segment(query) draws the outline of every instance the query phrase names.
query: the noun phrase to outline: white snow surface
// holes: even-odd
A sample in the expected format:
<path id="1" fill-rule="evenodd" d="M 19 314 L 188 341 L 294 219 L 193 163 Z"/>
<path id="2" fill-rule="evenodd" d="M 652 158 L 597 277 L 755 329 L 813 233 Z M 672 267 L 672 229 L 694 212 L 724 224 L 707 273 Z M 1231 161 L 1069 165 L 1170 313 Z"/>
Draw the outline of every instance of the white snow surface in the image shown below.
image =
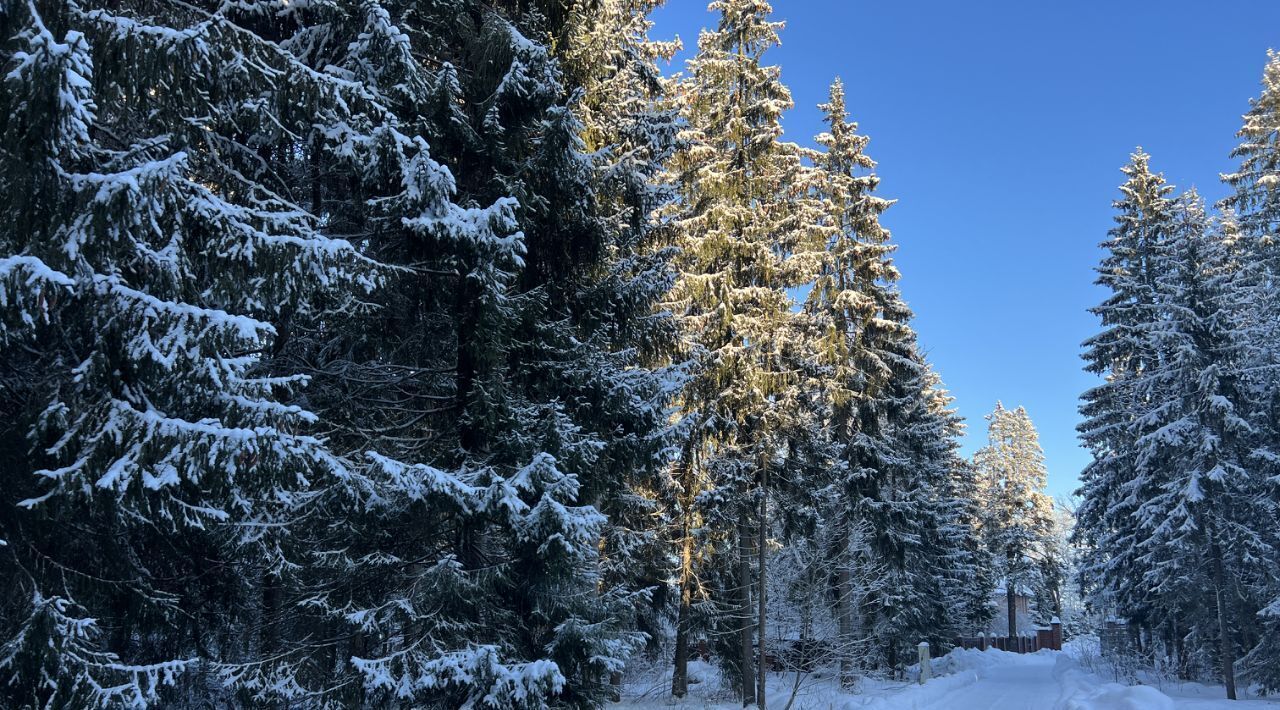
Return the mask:
<path id="1" fill-rule="evenodd" d="M 840 692 L 832 677 L 815 674 L 803 679 L 791 708 L 797 710 L 1225 710 L 1280 710 L 1280 699 L 1226 700 L 1222 688 L 1191 683 L 1152 685 L 1126 685 L 1109 681 L 1083 668 L 1071 652 L 1044 651 L 1026 654 L 958 649 L 932 662 L 935 677 L 925 683 L 863 679 L 856 693 Z M 679 703 L 669 697 L 670 670 L 664 675 L 625 683 L 623 703 L 611 707 L 639 709 L 673 708 L 697 708 L 723 710 L 741 707 L 730 689 L 722 687 L 715 666 L 702 662 L 690 663 L 691 683 L 689 696 Z M 792 674 L 771 673 L 768 708 L 780 710 L 787 707 L 796 678 Z"/>

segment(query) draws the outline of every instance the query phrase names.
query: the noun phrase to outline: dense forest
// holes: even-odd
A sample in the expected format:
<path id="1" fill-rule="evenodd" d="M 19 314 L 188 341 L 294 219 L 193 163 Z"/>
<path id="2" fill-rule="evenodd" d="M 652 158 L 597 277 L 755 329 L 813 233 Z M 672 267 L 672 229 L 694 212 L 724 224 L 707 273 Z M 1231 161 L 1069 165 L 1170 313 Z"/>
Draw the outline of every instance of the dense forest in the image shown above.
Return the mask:
<path id="1" fill-rule="evenodd" d="M 1130 166 L 1099 280 L 1115 294 L 1097 309 L 1105 329 L 1088 344 L 1088 366 L 1107 380 L 1085 396 L 1083 435 L 1097 458 L 1085 474 L 1078 526 L 1045 495 L 1045 461 L 1027 411 L 996 405 L 986 446 L 970 459 L 959 453 L 964 424 L 918 342 L 896 269 L 874 162 L 835 78 L 813 148 L 781 139 L 790 93 L 767 56 L 783 29 L 765 0 L 718 0 L 683 72 L 667 70 L 680 45 L 651 39 L 648 16 L 663 0 L 4 0 L 0 146 L 0 695 L 3 707 L 537 708 L 598 706 L 617 697 L 620 676 L 639 665 L 665 667 L 671 696 L 688 693 L 691 656 L 709 654 L 744 702 L 764 704 L 768 658 L 804 642 L 852 693 L 866 674 L 903 674 L 922 640 L 946 650 L 957 636 L 987 629 L 1009 598 L 1005 634 L 1061 616 L 1076 573 L 1094 612 L 1127 618 L 1147 656 L 1173 659 L 1189 678 L 1240 668 L 1252 681 L 1280 689 L 1278 341 L 1280 56 L 1242 132 L 1234 194 L 1212 218 L 1194 193 L 1174 199 L 1140 152 Z M 1015 619 L 1014 593 L 1034 597 L 1032 620 Z"/>

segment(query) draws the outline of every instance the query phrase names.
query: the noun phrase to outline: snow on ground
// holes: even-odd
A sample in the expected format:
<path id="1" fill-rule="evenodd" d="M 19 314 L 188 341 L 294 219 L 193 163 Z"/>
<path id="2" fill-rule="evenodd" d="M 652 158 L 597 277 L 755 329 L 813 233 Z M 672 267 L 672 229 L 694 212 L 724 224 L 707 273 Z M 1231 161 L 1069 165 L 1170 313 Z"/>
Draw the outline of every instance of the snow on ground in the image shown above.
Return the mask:
<path id="1" fill-rule="evenodd" d="M 1151 685 L 1126 685 L 1110 682 L 1085 669 L 1071 652 L 1042 651 L 1034 654 L 1014 654 L 996 650 L 980 651 L 959 649 L 933 662 L 936 677 L 924 684 L 863 679 L 857 694 L 841 693 L 830 676 L 815 674 L 800 679 L 792 710 L 1254 710 L 1280 710 L 1280 700 L 1254 699 L 1232 702 L 1224 699 L 1222 688 L 1188 683 L 1166 683 L 1157 688 Z M 742 707 L 734 698 L 732 689 L 722 687 L 715 666 L 705 663 L 691 663 L 690 696 L 677 703 L 668 697 L 670 673 L 649 675 L 648 680 L 625 684 L 622 707 L 630 709 L 685 708 L 724 710 Z M 797 679 L 793 674 L 770 674 L 769 708 L 780 710 L 786 707 Z"/>

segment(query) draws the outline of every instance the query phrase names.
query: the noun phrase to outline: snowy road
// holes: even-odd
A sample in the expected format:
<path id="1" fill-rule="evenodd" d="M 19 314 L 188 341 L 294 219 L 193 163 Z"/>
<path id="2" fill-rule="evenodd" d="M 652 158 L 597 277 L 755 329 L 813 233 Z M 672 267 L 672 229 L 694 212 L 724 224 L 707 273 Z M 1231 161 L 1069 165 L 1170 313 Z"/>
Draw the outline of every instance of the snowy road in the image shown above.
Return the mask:
<path id="1" fill-rule="evenodd" d="M 938 661 L 943 676 L 923 685 L 889 692 L 866 702 L 846 702 L 843 707 L 882 710 L 1214 710 L 1250 708 L 1280 710 L 1280 703 L 1266 700 L 1247 700 L 1233 703 L 1222 698 L 1221 689 L 1192 683 L 1176 683 L 1158 688 L 1147 685 L 1125 685 L 1107 681 L 1085 670 L 1068 654 L 1052 652 L 1022 655 L 993 652 L 960 651 Z M 834 702 L 827 707 L 842 707 Z"/>
<path id="2" fill-rule="evenodd" d="M 1005 663 L 982 669 L 978 681 L 950 692 L 921 707 L 957 710 L 961 708 L 1000 708 L 1004 710 L 1027 710 L 1053 707 L 1052 703 L 1063 695 L 1061 683 L 1054 676 L 1056 656 L 1038 655 L 1019 657 L 1015 663 Z"/>
<path id="3" fill-rule="evenodd" d="M 829 679 L 810 679 L 796 695 L 792 710 L 1250 710 L 1280 710 L 1280 701 L 1252 699 L 1233 703 L 1222 698 L 1222 688 L 1188 683 L 1163 683 L 1156 686 L 1115 684 L 1086 670 L 1070 653 L 1050 652 L 1022 655 L 993 651 L 985 652 L 957 650 L 935 661 L 936 677 L 923 685 L 865 679 L 857 694 L 840 693 Z M 724 699 L 734 693 L 721 689 L 710 666 L 698 664 L 698 674 L 704 678 L 683 702 L 673 702 L 663 691 L 670 678 L 648 685 L 649 693 L 623 701 L 621 708 L 679 708 L 719 709 L 740 708 L 740 704 Z M 790 699 L 790 683 L 780 674 L 770 686 L 769 708 L 784 708 Z"/>

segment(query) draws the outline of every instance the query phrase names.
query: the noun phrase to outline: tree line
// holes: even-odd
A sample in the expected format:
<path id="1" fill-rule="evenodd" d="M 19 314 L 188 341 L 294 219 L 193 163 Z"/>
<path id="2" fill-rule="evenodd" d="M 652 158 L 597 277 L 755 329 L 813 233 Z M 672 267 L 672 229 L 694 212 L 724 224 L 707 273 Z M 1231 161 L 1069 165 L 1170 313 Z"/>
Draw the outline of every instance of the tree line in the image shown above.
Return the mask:
<path id="1" fill-rule="evenodd" d="M 1026 411 L 996 409 L 989 446 L 972 462 L 957 453 L 963 424 L 919 346 L 901 293 L 873 163 L 836 80 L 813 148 L 782 141 L 780 119 L 792 104 L 778 68 L 764 61 L 781 28 L 764 0 L 720 0 L 685 74 L 662 75 L 679 45 L 649 38 L 654 0 L 112 0 L 7 0 L 0 14 L 5 49 L 0 154 L 0 521 L 0 699 L 9 707 L 594 707 L 615 696 L 615 678 L 637 658 L 670 663 L 672 695 L 688 692 L 690 655 L 704 640 L 747 702 L 764 701 L 768 650 L 786 638 L 819 639 L 846 688 L 867 672 L 900 672 L 922 639 L 939 646 L 990 621 L 997 584 L 1055 592 L 1042 458 Z"/>
<path id="2" fill-rule="evenodd" d="M 1094 456 L 1083 474 L 1076 540 L 1085 548 L 1080 580 L 1100 611 L 1126 621 L 1138 652 L 1184 678 L 1221 680 L 1230 699 L 1236 697 L 1237 673 L 1266 691 L 1280 690 L 1280 449 L 1280 370 L 1277 365 L 1280 320 L 1279 261 L 1276 236 L 1280 218 L 1280 56 L 1272 52 L 1266 65 L 1261 96 L 1252 101 L 1232 153 L 1240 168 L 1222 177 L 1230 191 L 1212 214 L 1194 189 L 1178 194 L 1151 166 L 1151 157 L 1139 148 L 1128 165 L 1096 282 L 1107 290 L 1106 299 L 1092 311 L 1101 319 L 1102 329 L 1085 343 L 1087 367 L 1105 380 L 1082 395 L 1080 436 Z"/>

